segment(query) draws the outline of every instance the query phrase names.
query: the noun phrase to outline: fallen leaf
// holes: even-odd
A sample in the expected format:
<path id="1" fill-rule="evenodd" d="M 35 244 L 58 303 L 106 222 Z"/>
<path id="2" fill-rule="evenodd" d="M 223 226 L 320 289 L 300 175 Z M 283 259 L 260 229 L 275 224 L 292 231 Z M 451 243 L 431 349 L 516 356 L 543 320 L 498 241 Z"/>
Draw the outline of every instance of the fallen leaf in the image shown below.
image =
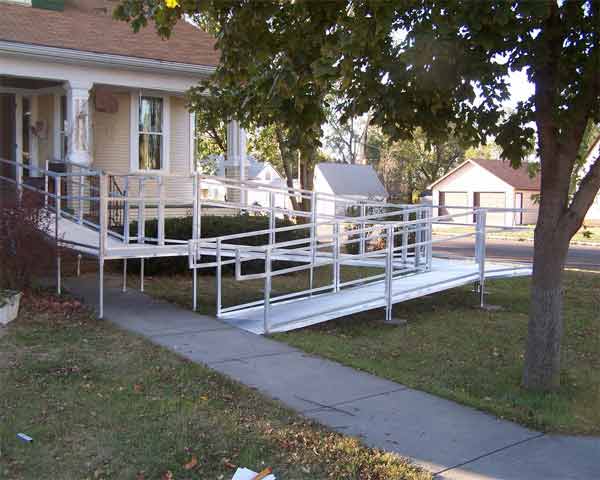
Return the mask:
<path id="1" fill-rule="evenodd" d="M 194 468 L 198 465 L 198 460 L 196 456 L 194 455 L 193 455 L 190 460 L 190 461 L 185 464 L 183 468 L 186 470 L 190 470 Z"/>
<path id="2" fill-rule="evenodd" d="M 171 471 L 167 471 L 162 475 L 161 480 L 174 480 L 174 477 L 172 472 Z"/>
<path id="3" fill-rule="evenodd" d="M 134 392 L 139 393 L 141 392 L 143 387 L 142 386 L 141 384 L 135 384 L 133 388 L 134 388 Z"/>

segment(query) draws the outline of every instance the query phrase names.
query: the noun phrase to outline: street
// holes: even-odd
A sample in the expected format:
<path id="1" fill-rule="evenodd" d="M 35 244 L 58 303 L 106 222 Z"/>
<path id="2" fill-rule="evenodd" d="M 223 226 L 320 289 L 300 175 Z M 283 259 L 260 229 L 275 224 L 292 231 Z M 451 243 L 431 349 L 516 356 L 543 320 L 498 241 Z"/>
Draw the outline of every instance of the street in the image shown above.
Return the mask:
<path id="1" fill-rule="evenodd" d="M 533 243 L 524 241 L 500 240 L 486 239 L 486 257 L 496 259 L 518 262 L 531 262 L 533 257 Z M 566 268 L 574 268 L 600 271 L 600 246 L 594 247 L 572 245 L 569 250 Z M 472 257 L 474 250 L 474 243 L 472 239 L 468 238 L 434 244 L 434 254 L 438 255 L 459 256 Z"/>

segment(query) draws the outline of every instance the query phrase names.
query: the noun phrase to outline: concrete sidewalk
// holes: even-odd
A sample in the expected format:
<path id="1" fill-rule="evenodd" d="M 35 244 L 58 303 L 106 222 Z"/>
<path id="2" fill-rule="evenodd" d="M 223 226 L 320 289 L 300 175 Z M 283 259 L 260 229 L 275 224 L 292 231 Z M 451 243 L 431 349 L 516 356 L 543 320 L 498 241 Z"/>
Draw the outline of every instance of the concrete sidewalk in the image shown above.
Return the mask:
<path id="1" fill-rule="evenodd" d="M 600 478 L 600 438 L 592 438 L 545 435 L 440 398 L 304 353 L 285 344 L 233 328 L 212 317 L 202 316 L 170 304 L 155 300 L 134 290 L 123 293 L 113 280 L 108 279 L 105 288 L 105 318 L 126 329 L 147 337 L 189 359 L 205 365 L 286 404 L 302 414 L 342 433 L 359 437 L 367 445 L 395 452 L 412 460 L 443 479 L 583 479 Z M 66 284 L 70 292 L 82 298 L 91 306 L 97 304 L 97 285 L 94 276 L 68 280 Z"/>

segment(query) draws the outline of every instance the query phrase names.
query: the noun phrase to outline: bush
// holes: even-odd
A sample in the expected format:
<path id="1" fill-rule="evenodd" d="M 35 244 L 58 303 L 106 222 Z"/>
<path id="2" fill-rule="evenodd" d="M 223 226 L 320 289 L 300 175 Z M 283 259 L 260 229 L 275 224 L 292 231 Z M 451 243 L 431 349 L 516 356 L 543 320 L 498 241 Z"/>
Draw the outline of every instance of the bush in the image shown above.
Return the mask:
<path id="1" fill-rule="evenodd" d="M 51 236 L 52 226 L 52 218 L 43 205 L 42 196 L 27 190 L 23 190 L 20 200 L 13 190 L 3 192 L 0 205 L 0 289 L 24 290 L 30 288 L 35 278 L 45 274 L 54 263 L 56 248 Z"/>
<path id="2" fill-rule="evenodd" d="M 267 229 L 269 225 L 269 217 L 261 216 L 239 215 L 235 216 L 202 216 L 201 233 L 202 238 L 210 238 Z M 156 258 L 145 262 L 145 273 L 150 275 L 161 274 L 169 274 L 189 272 L 188 257 L 180 257 Z M 173 240 L 191 240 L 192 234 L 193 216 L 165 218 L 165 238 Z M 268 243 L 268 235 L 257 235 L 226 243 L 241 244 L 259 246 Z M 278 233 L 276 240 L 281 242 L 308 237 L 308 230 L 300 230 Z M 151 238 L 157 238 L 157 219 L 145 221 L 145 236 Z M 261 271 L 265 263 L 258 261 L 244 263 L 244 271 Z M 277 228 L 295 225 L 291 221 L 277 219 L 276 224 Z M 133 237 L 137 235 L 137 222 L 133 222 L 130 228 L 130 235 Z M 136 262 L 130 269 L 135 272 L 139 270 L 139 263 Z M 210 257 L 205 259 L 207 261 L 211 261 Z M 231 266 L 226 270 L 232 270 Z"/>

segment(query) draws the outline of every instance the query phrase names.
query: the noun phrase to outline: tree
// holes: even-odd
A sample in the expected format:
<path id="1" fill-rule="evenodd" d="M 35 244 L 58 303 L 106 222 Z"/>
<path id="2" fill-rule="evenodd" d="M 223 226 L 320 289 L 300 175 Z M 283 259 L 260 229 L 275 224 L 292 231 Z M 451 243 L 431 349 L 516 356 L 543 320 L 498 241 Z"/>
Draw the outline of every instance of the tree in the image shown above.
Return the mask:
<path id="1" fill-rule="evenodd" d="M 327 123 L 325 129 L 325 145 L 336 160 L 349 164 L 364 163 L 366 160 L 366 153 L 365 148 L 368 142 L 367 138 L 370 119 L 369 114 L 364 115 L 359 117 L 353 116 L 349 118 L 342 119 L 338 107 L 339 102 L 332 100 L 327 111 Z"/>
<path id="2" fill-rule="evenodd" d="M 377 148 L 378 154 L 376 159 L 371 159 L 372 163 L 382 177 L 387 190 L 394 195 L 399 195 L 404 202 L 411 203 L 415 200 L 414 196 L 427 189 L 429 185 L 450 171 L 465 159 L 465 149 L 455 137 L 451 136 L 447 140 L 431 142 L 426 136 L 421 128 L 416 129 L 411 140 L 392 141 L 377 129 L 372 128 L 369 137 L 373 140 L 366 146 L 370 150 Z M 377 146 L 372 142 L 377 142 Z"/>
<path id="3" fill-rule="evenodd" d="M 562 273 L 571 237 L 577 232 L 600 187 L 600 158 L 593 164 L 574 192 L 570 191 L 579 150 L 589 121 L 600 122 L 600 0 L 492 0 L 478 3 L 468 0 L 414 0 L 410 2 L 384 2 L 373 0 L 340 0 L 336 2 L 251 2 L 232 0 L 228 2 L 180 0 L 180 6 L 167 12 L 162 3 L 151 0 L 127 0 L 116 11 L 139 27 L 151 16 L 164 34 L 185 13 L 192 14 L 205 7 L 220 24 L 218 45 L 223 53 L 218 75 L 231 85 L 240 82 L 247 91 L 247 106 L 253 116 L 280 120 L 291 133 L 292 145 L 317 147 L 326 94 L 336 86 L 344 93 L 344 111 L 347 118 L 373 110 L 372 121 L 394 140 L 413 138 L 415 127 L 421 127 L 430 140 L 445 139 L 452 131 L 459 140 L 481 145 L 491 136 L 502 149 L 502 157 L 517 167 L 523 161 L 537 132 L 537 150 L 541 167 L 541 203 L 535 233 L 531 304 L 522 384 L 533 390 L 552 390 L 560 385 L 560 347 L 563 328 L 562 307 Z M 508 76 L 511 71 L 525 71 L 536 89 L 532 96 L 508 113 L 502 103 L 510 97 Z M 268 109 L 260 104 L 269 98 Z"/>
<path id="4" fill-rule="evenodd" d="M 373 120 L 394 138 L 412 138 L 415 126 L 420 126 L 430 138 L 447 137 L 449 125 L 455 126 L 455 134 L 469 142 L 482 143 L 489 137 L 495 138 L 502 151 L 501 156 L 517 166 L 523 161 L 534 137 L 533 121 L 537 135 L 537 150 L 541 166 L 541 203 L 535 235 L 531 301 L 523 378 L 523 385 L 532 390 L 552 390 L 560 385 L 560 346 L 563 329 L 562 306 L 562 273 L 571 237 L 577 232 L 600 187 L 600 160 L 596 161 L 571 197 L 569 191 L 579 150 L 588 122 L 600 120 L 600 2 L 593 0 L 565 1 L 545 0 L 493 1 L 479 2 L 451 0 L 437 2 L 422 0 L 401 4 L 365 1 L 350 2 L 352 11 L 338 22 L 335 43 L 323 46 L 328 55 L 322 62 L 334 69 L 346 86 L 345 94 L 349 99 L 349 113 L 366 111 L 377 105 Z M 535 87 L 535 93 L 509 113 L 503 107 L 503 101 L 509 98 L 508 73 L 524 70 Z"/>
<path id="5" fill-rule="evenodd" d="M 227 144 L 226 121 L 230 112 L 227 111 L 226 104 L 218 99 L 217 95 L 207 95 L 203 92 L 199 92 L 194 88 L 189 91 L 187 95 L 187 100 L 188 108 L 195 114 L 194 139 L 195 169 L 201 169 L 204 173 L 215 174 L 217 169 L 215 162 L 215 158 L 219 156 L 225 156 L 227 153 Z"/>

